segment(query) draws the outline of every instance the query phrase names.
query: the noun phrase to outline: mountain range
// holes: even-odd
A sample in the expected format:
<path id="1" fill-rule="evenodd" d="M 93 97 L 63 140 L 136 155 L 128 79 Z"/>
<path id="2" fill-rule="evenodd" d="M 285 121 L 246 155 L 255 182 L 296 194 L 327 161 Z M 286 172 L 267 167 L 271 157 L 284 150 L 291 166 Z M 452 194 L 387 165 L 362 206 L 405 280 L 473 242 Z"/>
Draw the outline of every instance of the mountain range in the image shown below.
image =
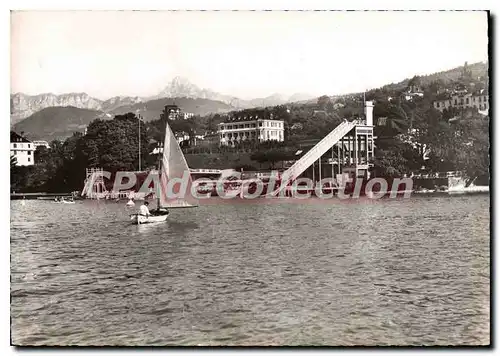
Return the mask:
<path id="1" fill-rule="evenodd" d="M 189 112 L 198 115 L 205 115 L 209 113 L 219 113 L 246 108 L 272 106 L 288 103 L 298 103 L 303 104 L 316 103 L 317 98 L 306 94 L 295 94 L 289 97 L 278 94 L 274 94 L 268 97 L 245 100 L 232 96 L 221 94 L 208 89 L 202 89 L 181 77 L 176 77 L 161 91 L 157 95 L 150 97 L 117 96 L 106 100 L 102 100 L 92 97 L 85 93 L 73 93 L 57 95 L 53 94 L 28 95 L 21 93 L 11 94 L 11 124 L 14 130 L 20 133 L 24 131 L 29 139 L 63 139 L 69 136 L 75 131 L 82 132 L 87 125 L 96 118 L 109 119 L 115 115 L 130 112 L 138 113 L 147 121 L 159 118 L 165 105 L 177 104 L 185 112 Z M 448 82 L 456 81 L 460 77 L 464 67 L 457 67 L 452 69 L 418 77 L 423 86 L 437 80 Z M 472 78 L 487 77 L 488 73 L 488 63 L 480 62 L 468 65 Z M 408 85 L 410 77 L 399 82 L 385 85 L 381 89 L 396 90 L 404 90 Z M 334 95 L 332 99 L 353 95 L 364 95 L 361 93 Z"/>
<path id="2" fill-rule="evenodd" d="M 143 102 L 138 102 L 123 100 L 113 102 L 108 100 L 104 107 L 106 111 L 102 110 L 89 109 L 72 106 L 58 106 L 46 107 L 19 121 L 13 125 L 13 130 L 20 133 L 24 132 L 27 137 L 32 140 L 45 140 L 50 141 L 56 139 L 63 140 L 72 135 L 73 132 L 83 132 L 88 125 L 95 119 L 110 119 L 116 115 L 132 112 L 137 114 L 147 121 L 158 119 L 165 106 L 175 104 L 182 108 L 186 112 L 190 112 L 196 115 L 205 115 L 209 113 L 225 112 L 230 111 L 232 107 L 222 102 L 206 99 L 182 98 L 167 98 L 155 99 Z"/>
<path id="3" fill-rule="evenodd" d="M 228 95 L 221 94 L 208 89 L 203 89 L 193 84 L 185 78 L 177 76 L 154 98 L 173 97 L 181 97 L 206 99 L 220 101 L 230 105 L 236 109 L 240 109 L 264 106 L 273 106 L 293 102 L 312 99 L 315 97 L 314 96 L 302 93 L 296 93 L 289 97 L 276 93 L 266 97 L 247 100 Z"/>
<path id="4" fill-rule="evenodd" d="M 175 77 L 167 86 L 156 95 L 151 97 L 125 96 L 117 96 L 106 100 L 102 100 L 92 97 L 86 93 L 70 93 L 58 95 L 51 93 L 33 95 L 29 95 L 22 93 L 11 94 L 11 124 L 15 124 L 20 121 L 41 110 L 50 107 L 66 107 L 71 106 L 82 109 L 87 109 L 100 111 L 106 113 L 112 113 L 120 107 L 126 107 L 164 98 L 181 98 L 204 99 L 221 102 L 227 105 L 229 109 L 239 109 L 263 106 L 270 106 L 283 104 L 289 102 L 312 99 L 314 97 L 310 95 L 298 93 L 288 97 L 278 94 L 274 94 L 267 97 L 248 100 L 241 99 L 233 96 L 221 94 L 209 89 L 201 88 L 182 77 Z M 185 107 L 183 111 L 189 111 Z"/>
<path id="5" fill-rule="evenodd" d="M 14 125 L 14 131 L 25 135 L 32 140 L 46 140 L 50 142 L 55 139 L 64 139 L 71 136 L 75 132 L 83 132 L 88 124 L 98 117 L 104 119 L 112 117 L 100 111 L 90 109 L 78 108 L 71 106 L 63 107 L 47 107 L 35 113 Z"/>

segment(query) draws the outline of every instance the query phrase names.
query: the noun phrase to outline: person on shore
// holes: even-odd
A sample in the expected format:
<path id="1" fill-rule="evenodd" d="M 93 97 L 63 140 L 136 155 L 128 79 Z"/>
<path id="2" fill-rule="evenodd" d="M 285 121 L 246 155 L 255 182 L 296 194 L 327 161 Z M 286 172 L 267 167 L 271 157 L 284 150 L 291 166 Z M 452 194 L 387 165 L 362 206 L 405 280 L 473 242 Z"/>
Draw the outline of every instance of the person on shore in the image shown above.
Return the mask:
<path id="1" fill-rule="evenodd" d="M 140 215 L 143 215 L 149 217 L 151 215 L 148 208 L 149 203 L 146 200 L 140 207 Z"/>

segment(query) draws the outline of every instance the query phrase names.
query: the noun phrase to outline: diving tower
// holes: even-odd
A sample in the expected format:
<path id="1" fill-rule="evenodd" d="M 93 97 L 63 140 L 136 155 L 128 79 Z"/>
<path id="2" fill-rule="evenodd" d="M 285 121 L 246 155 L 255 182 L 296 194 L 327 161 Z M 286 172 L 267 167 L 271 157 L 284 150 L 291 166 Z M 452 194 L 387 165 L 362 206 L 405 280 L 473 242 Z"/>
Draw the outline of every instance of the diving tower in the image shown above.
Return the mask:
<path id="1" fill-rule="evenodd" d="M 278 194 L 297 179 L 301 177 L 311 178 L 315 184 L 325 178 L 332 178 L 342 185 L 342 181 L 347 177 L 354 179 L 359 177 L 369 179 L 369 169 L 372 165 L 371 162 L 374 156 L 373 113 L 373 102 L 368 100 L 365 104 L 365 114 L 363 119 L 350 122 L 346 120 L 339 125 L 306 153 L 281 175 L 281 185 L 271 194 L 275 195 Z"/>
<path id="2" fill-rule="evenodd" d="M 84 187 L 81 193 L 82 196 L 91 199 L 103 199 L 109 194 L 104 183 L 104 173 L 102 168 L 92 168 L 90 169 L 86 169 L 86 178 L 84 183 Z"/>

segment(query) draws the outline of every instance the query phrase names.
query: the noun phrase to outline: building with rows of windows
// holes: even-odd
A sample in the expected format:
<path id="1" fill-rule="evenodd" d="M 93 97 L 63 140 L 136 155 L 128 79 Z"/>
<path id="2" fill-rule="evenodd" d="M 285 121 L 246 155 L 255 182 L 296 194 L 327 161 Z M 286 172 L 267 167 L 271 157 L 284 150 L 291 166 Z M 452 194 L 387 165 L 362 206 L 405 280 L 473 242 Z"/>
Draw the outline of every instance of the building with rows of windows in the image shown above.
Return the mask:
<path id="1" fill-rule="evenodd" d="M 35 148 L 35 151 L 37 147 L 42 147 L 42 146 L 48 149 L 50 148 L 50 147 L 47 141 L 34 141 L 32 142 Z"/>
<path id="2" fill-rule="evenodd" d="M 177 105 L 166 105 L 164 109 L 164 114 L 165 112 L 168 118 L 168 119 L 173 121 L 179 119 L 184 119 L 186 120 L 190 118 L 194 117 L 194 113 L 187 112 L 183 112 Z"/>
<path id="3" fill-rule="evenodd" d="M 238 143 L 244 141 L 256 141 L 261 142 L 274 140 L 280 142 L 284 141 L 284 121 L 269 119 L 260 119 L 256 118 L 252 120 L 223 122 L 218 125 L 218 132 L 220 145 L 229 145 L 233 146 Z"/>
<path id="4" fill-rule="evenodd" d="M 34 164 L 34 153 L 36 149 L 33 143 L 21 135 L 18 134 L 11 130 L 10 135 L 10 155 L 16 157 L 16 166 L 30 166 Z"/>
<path id="5" fill-rule="evenodd" d="M 436 100 L 433 104 L 436 109 L 442 112 L 443 110 L 451 107 L 456 108 L 469 108 L 474 107 L 481 111 L 489 111 L 489 105 L 488 94 L 485 90 L 481 92 L 473 93 L 468 93 L 453 95 L 445 99 L 440 100 Z"/>

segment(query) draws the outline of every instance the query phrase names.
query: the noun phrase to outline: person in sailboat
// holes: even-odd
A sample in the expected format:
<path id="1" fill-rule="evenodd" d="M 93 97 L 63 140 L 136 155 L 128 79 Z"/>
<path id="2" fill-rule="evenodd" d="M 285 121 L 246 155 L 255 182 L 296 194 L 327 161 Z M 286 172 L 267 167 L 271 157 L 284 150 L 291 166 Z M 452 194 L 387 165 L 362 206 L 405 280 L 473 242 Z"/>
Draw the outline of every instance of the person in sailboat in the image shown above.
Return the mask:
<path id="1" fill-rule="evenodd" d="M 162 207 L 158 207 L 157 209 L 152 211 L 151 214 L 154 215 L 158 216 L 161 215 L 168 215 L 169 213 L 169 209 L 167 208 Z"/>
<path id="2" fill-rule="evenodd" d="M 139 214 L 142 215 L 149 217 L 151 215 L 148 208 L 149 203 L 146 200 L 140 207 L 140 209 Z"/>

